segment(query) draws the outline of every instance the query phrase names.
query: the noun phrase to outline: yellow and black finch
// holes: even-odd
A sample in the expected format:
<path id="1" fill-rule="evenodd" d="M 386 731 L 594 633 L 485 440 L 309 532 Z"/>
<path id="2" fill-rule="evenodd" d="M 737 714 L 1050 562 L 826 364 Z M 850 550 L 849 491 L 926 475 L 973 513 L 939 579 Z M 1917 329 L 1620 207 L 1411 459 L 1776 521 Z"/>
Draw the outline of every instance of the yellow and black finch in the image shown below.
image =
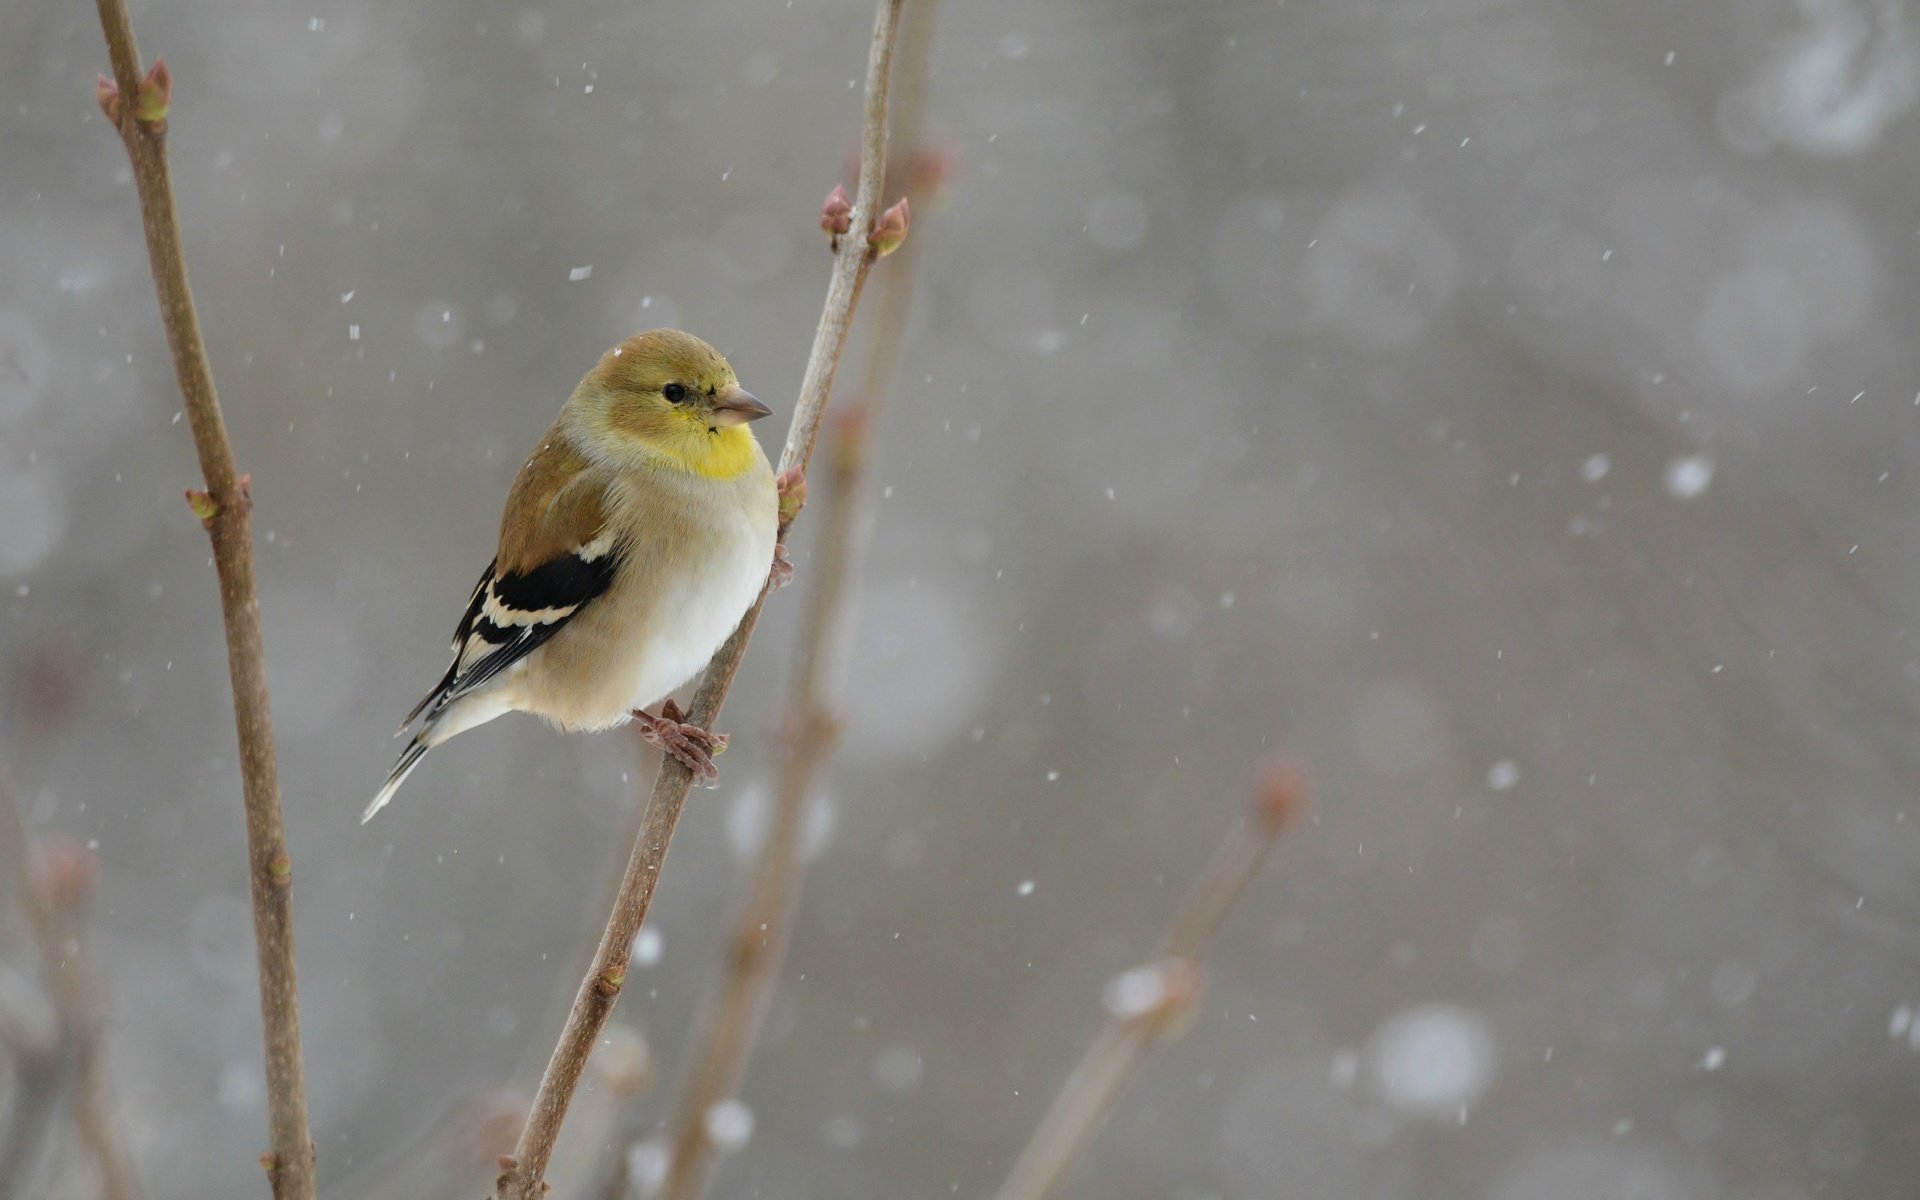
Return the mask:
<path id="1" fill-rule="evenodd" d="M 741 387 L 726 359 L 706 342 L 677 330 L 655 330 L 634 335 L 607 352 L 578 385 L 521 469 L 508 496 L 495 556 L 479 579 L 453 638 L 453 665 L 403 722 L 402 733 L 419 726 L 361 820 L 369 819 L 388 802 L 431 747 L 510 711 L 533 713 L 564 730 L 599 730 L 635 719 L 645 734 L 703 778 L 713 778 L 712 753 L 724 740 L 681 721 L 669 700 L 658 717 L 644 711 L 702 668 L 755 600 L 775 562 L 779 502 L 772 468 L 747 425 L 771 411 Z"/>

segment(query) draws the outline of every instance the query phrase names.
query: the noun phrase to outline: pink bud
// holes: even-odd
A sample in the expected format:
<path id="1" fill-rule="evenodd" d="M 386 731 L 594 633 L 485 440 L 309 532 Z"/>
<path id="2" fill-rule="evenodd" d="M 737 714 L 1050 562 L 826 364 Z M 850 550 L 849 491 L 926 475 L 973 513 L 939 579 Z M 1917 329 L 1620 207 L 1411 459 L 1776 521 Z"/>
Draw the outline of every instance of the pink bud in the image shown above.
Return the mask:
<path id="1" fill-rule="evenodd" d="M 823 231 L 833 238 L 850 231 L 852 204 L 843 186 L 836 184 L 823 203 L 820 216 L 820 224 Z"/>
<path id="2" fill-rule="evenodd" d="M 110 122 L 117 126 L 119 122 L 120 108 L 120 98 L 117 84 L 105 74 L 98 76 L 96 87 L 96 98 L 102 112 Z"/>
<path id="3" fill-rule="evenodd" d="M 1255 792 L 1255 807 L 1258 818 L 1273 832 L 1281 831 L 1295 818 L 1303 807 L 1309 790 L 1304 770 L 1299 763 L 1285 758 L 1276 758 L 1265 767 Z"/>
<path id="4" fill-rule="evenodd" d="M 899 248 L 906 238 L 909 226 L 909 206 L 906 198 L 902 197 L 897 203 L 884 211 L 868 237 L 869 244 L 874 247 L 879 257 L 884 257 Z"/>
<path id="5" fill-rule="evenodd" d="M 163 131 L 170 109 L 172 85 L 171 74 L 164 57 L 157 57 L 153 65 L 140 84 L 135 110 L 136 121 L 157 131 Z"/>

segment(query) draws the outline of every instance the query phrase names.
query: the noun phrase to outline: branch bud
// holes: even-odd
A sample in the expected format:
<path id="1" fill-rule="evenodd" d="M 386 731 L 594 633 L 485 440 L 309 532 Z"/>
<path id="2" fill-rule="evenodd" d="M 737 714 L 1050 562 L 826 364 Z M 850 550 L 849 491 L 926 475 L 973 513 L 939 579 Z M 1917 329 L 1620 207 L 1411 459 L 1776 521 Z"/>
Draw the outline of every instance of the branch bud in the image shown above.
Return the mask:
<path id="1" fill-rule="evenodd" d="M 1298 762 L 1284 758 L 1275 758 L 1266 765 L 1255 791 L 1255 815 L 1270 833 L 1278 833 L 1291 823 L 1305 805 L 1308 787 L 1304 771 Z"/>
<path id="2" fill-rule="evenodd" d="M 103 74 L 98 76 L 96 86 L 96 98 L 101 110 L 109 122 L 118 127 L 120 116 L 120 98 L 119 89 L 113 79 Z"/>
<path id="3" fill-rule="evenodd" d="M 155 133 L 164 132 L 171 102 L 172 78 L 164 57 L 156 57 L 153 65 L 140 83 L 134 111 L 136 121 Z"/>
<path id="4" fill-rule="evenodd" d="M 875 248 L 878 257 L 884 257 L 895 251 L 906 240 L 909 224 L 909 201 L 903 196 L 897 203 L 884 211 L 868 237 L 868 243 Z"/>
<path id="5" fill-rule="evenodd" d="M 595 992 L 603 997 L 612 998 L 619 994 L 624 984 L 625 972 L 624 967 L 612 966 L 596 976 L 593 985 Z"/>
<path id="6" fill-rule="evenodd" d="M 820 214 L 820 227 L 829 237 L 831 243 L 837 251 L 839 235 L 850 232 L 852 203 L 843 186 L 836 184 L 823 203 Z"/>
<path id="7" fill-rule="evenodd" d="M 271 861 L 268 869 L 270 881 L 277 888 L 284 889 L 290 885 L 292 872 L 290 854 L 283 849 Z"/>
<path id="8" fill-rule="evenodd" d="M 188 487 L 185 491 L 186 500 L 193 515 L 205 525 L 209 525 L 220 512 L 220 505 L 209 492 Z"/>

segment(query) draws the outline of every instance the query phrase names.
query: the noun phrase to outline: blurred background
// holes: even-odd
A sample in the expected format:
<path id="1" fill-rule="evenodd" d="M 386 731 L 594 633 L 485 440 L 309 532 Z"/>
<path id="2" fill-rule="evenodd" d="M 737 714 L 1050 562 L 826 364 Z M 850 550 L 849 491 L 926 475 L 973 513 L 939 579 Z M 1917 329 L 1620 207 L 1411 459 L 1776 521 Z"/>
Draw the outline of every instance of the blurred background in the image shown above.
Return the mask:
<path id="1" fill-rule="evenodd" d="M 873 465 L 874 535 L 842 678 L 850 732 L 820 797 L 814 874 L 746 1100 L 754 1134 L 720 1169 L 720 1197 L 988 1196 L 1100 1019 L 1103 982 L 1143 958 L 1276 749 L 1311 761 L 1317 800 L 1229 923 L 1194 1030 L 1149 1064 L 1065 1189 L 1068 1196 L 1760 1200 L 1911 1195 L 1920 1164 L 1920 816 L 1913 817 L 1920 577 L 1920 238 L 1920 29 L 1901 0 L 1223 0 L 1182 4 L 983 1 L 940 6 L 925 121 L 957 164 L 944 203 L 915 210 L 918 294 Z M 753 391 L 790 414 L 829 266 L 814 214 L 853 146 L 871 6 L 839 0 L 689 4 L 173 0 L 134 7 L 145 54 L 165 53 L 177 79 L 170 140 L 189 259 L 239 462 L 250 473 L 295 889 L 311 1109 L 326 1195 L 478 1195 L 556 1033 L 653 761 L 624 733 L 567 738 L 515 717 L 436 755 L 376 823 L 355 820 L 393 755 L 392 725 L 436 677 L 513 472 L 581 372 L 629 331 L 678 324 L 717 342 Z M 91 934 L 110 997 L 109 1054 L 130 1143 L 152 1194 L 262 1195 L 263 1085 L 237 771 L 217 600 L 204 536 L 179 497 L 199 477 L 161 335 L 125 156 L 92 97 L 107 60 L 91 5 L 8 0 L 0 24 L 0 753 L 35 830 L 87 840 L 101 863 Z M 661 1121 L 766 809 L 766 776 L 801 590 L 774 599 L 722 723 L 736 735 L 719 791 L 694 793 L 619 1018 L 658 1058 L 642 1116 Z M 597 1153 L 594 1078 L 554 1177 L 565 1195 Z M 25 938 L 10 920 L 0 950 L 30 979 Z"/>

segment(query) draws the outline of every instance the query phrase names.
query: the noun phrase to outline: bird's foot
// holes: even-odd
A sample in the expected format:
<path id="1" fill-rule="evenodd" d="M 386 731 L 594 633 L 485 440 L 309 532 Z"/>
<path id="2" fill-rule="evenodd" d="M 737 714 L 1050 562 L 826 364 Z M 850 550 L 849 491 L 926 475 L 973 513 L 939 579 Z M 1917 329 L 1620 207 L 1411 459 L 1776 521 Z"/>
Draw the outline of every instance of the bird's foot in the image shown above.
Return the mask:
<path id="1" fill-rule="evenodd" d="M 792 582 L 795 574 L 795 566 L 788 555 L 787 549 L 783 543 L 776 543 L 769 578 L 769 590 L 779 590 Z"/>
<path id="2" fill-rule="evenodd" d="M 775 480 L 780 525 L 782 529 L 791 524 L 805 504 L 807 497 L 807 484 L 804 469 L 796 466 L 780 473 Z"/>
<path id="3" fill-rule="evenodd" d="M 632 716 L 643 739 L 660 749 L 687 768 L 695 779 L 710 787 L 717 783 L 718 773 L 713 759 L 725 750 L 730 740 L 728 735 L 715 733 L 684 721 L 684 714 L 670 697 L 661 704 L 661 715 L 656 717 L 642 710 L 634 710 Z"/>

